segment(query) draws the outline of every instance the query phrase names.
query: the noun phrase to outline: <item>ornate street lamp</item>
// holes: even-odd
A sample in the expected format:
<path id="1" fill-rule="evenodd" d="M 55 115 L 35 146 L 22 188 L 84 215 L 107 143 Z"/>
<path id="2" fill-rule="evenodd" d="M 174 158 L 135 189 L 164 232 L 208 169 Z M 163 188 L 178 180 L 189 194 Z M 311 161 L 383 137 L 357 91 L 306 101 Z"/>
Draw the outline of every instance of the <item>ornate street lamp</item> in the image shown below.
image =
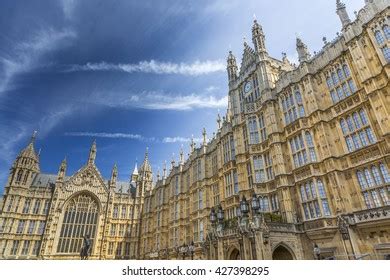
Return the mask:
<path id="1" fill-rule="evenodd" d="M 188 250 L 190 254 L 191 258 L 192 261 L 194 257 L 195 245 L 194 247 L 194 243 L 192 240 L 189 246 L 188 245 Z"/>
<path id="2" fill-rule="evenodd" d="M 252 211 L 253 209 L 253 214 L 256 214 L 260 207 L 260 205 L 256 194 L 254 193 L 252 197 L 251 203 Z"/>
<path id="3" fill-rule="evenodd" d="M 244 217 L 248 215 L 249 211 L 249 205 L 247 201 L 245 196 L 244 195 L 240 203 L 240 208 L 241 212 Z"/>
<path id="4" fill-rule="evenodd" d="M 315 242 L 313 252 L 316 259 L 319 260 L 320 260 L 321 254 L 321 250 L 317 244 Z"/>
<path id="5" fill-rule="evenodd" d="M 237 207 L 236 210 L 236 216 L 240 219 L 242 215 L 240 207 Z"/>
<path id="6" fill-rule="evenodd" d="M 224 212 L 221 205 L 219 205 L 218 208 L 217 216 L 219 223 L 221 223 L 222 225 L 224 218 Z"/>
<path id="7" fill-rule="evenodd" d="M 217 220 L 217 217 L 215 211 L 215 209 L 213 208 L 211 208 L 210 217 L 210 221 L 212 225 L 216 225 L 215 224 Z"/>
<path id="8" fill-rule="evenodd" d="M 188 251 L 188 247 L 185 243 L 180 247 L 180 251 L 182 255 L 183 259 L 184 261 L 185 259 L 185 257 Z"/>

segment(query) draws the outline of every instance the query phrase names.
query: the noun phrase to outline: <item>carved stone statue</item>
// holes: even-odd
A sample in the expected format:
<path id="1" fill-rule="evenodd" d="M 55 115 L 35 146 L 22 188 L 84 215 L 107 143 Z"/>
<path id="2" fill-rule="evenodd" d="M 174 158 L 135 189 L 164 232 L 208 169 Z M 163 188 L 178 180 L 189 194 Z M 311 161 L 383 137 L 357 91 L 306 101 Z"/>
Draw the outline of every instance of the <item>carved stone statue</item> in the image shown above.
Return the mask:
<path id="1" fill-rule="evenodd" d="M 89 235 L 88 234 L 84 236 L 83 241 L 83 247 L 81 249 L 80 254 L 81 260 L 87 260 L 90 254 L 91 244 L 91 240 Z"/>

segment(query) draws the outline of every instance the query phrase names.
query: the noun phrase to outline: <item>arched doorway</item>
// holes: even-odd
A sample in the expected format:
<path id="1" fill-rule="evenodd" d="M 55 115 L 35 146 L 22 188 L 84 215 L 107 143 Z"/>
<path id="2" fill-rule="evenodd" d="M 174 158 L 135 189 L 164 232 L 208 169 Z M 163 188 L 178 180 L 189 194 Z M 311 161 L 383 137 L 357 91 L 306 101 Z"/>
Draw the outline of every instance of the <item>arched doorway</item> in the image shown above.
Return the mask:
<path id="1" fill-rule="evenodd" d="M 65 210 L 62 221 L 62 224 L 57 247 L 57 253 L 68 254 L 80 254 L 81 247 L 83 246 L 83 240 L 84 236 L 89 236 L 91 243 L 91 247 L 93 249 L 99 214 L 99 206 L 97 201 L 90 195 L 86 193 L 82 193 L 77 195 L 76 195 L 69 200 L 64 208 Z M 92 249 L 90 253 L 92 254 Z"/>
<path id="2" fill-rule="evenodd" d="M 274 250 L 272 254 L 272 259 L 275 260 L 293 260 L 294 258 L 293 253 L 288 249 L 284 246 L 282 245 L 278 245 Z"/>
<path id="3" fill-rule="evenodd" d="M 231 252 L 229 256 L 229 260 L 239 260 L 241 259 L 240 255 L 240 251 L 238 249 L 234 248 Z"/>

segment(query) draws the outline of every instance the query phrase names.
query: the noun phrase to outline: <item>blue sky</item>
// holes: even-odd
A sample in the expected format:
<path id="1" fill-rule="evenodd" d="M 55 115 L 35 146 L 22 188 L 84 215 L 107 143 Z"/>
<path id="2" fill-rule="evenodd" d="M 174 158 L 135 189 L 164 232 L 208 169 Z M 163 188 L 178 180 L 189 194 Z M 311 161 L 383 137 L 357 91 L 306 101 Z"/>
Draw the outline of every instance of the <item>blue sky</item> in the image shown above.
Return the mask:
<path id="1" fill-rule="evenodd" d="M 225 61 L 229 48 L 241 61 L 244 36 L 251 43 L 251 29 L 254 14 L 264 28 L 268 53 L 279 59 L 282 52 L 286 52 L 291 61 L 296 61 L 295 38 L 300 35 L 311 51 L 321 50 L 324 35 L 331 41 L 340 29 L 340 22 L 335 12 L 335 1 L 331 0 L 273 0 L 202 0 L 194 1 L 184 0 L 144 1 L 63 0 L 30 1 L 3 0 L 0 4 L 0 187 L 1 193 L 11 165 L 16 155 L 28 142 L 33 130 L 38 130 L 36 148 L 41 150 L 41 171 L 55 174 L 61 161 L 66 155 L 68 160 L 68 175 L 79 169 L 86 161 L 91 142 L 96 138 L 98 151 L 96 163 L 105 178 L 109 177 L 113 165 L 117 162 L 120 180 L 128 180 L 136 159 L 141 163 L 146 146 L 150 148 L 150 158 L 154 172 L 175 153 L 176 161 L 181 144 L 187 154 L 189 137 L 201 138 L 201 129 L 205 127 L 210 138 L 216 127 L 216 116 L 218 112 L 225 113 L 227 101 L 227 79 L 225 69 Z M 363 6 L 364 0 L 345 0 L 350 16 L 354 19 L 353 11 L 358 10 Z"/>

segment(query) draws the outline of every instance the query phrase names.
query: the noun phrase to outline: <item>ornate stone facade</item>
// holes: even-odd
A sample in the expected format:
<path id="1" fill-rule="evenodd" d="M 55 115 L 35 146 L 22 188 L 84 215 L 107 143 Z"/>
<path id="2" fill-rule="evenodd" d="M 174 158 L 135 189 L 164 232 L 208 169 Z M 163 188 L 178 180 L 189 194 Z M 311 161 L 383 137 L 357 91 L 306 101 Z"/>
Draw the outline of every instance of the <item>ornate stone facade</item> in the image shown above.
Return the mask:
<path id="1" fill-rule="evenodd" d="M 280 60 L 270 57 L 267 51 L 264 31 L 256 20 L 252 29 L 253 48 L 245 43 L 240 69 L 231 51 L 227 60 L 229 87 L 229 103 L 226 116 L 218 118 L 218 131 L 210 141 L 203 130 L 203 142 L 199 148 L 192 142 L 189 158 L 185 159 L 182 151 L 178 163 L 173 160 L 168 171 L 165 165 L 162 176 L 157 173 L 157 181 L 152 185 L 152 173 L 147 154 L 139 172 L 136 168 L 130 183 L 117 181 L 117 171 L 115 166 L 110 180 L 104 180 L 95 165 L 96 144 L 92 145 L 87 164 L 70 177 L 66 177 L 66 159 L 62 162 L 57 175 L 40 174 L 39 157 L 34 151 L 33 140 L 19 155 L 12 168 L 0 209 L 0 258 L 42 258 L 47 259 L 78 258 L 83 236 L 89 234 L 92 240 L 91 259 L 129 258 L 146 259 L 174 259 L 179 258 L 210 259 L 307 259 L 320 258 L 353 259 L 357 258 L 380 259 L 388 258 L 390 254 L 390 90 L 389 82 L 390 64 L 390 11 L 387 0 L 367 0 L 364 7 L 356 15 L 355 21 L 350 19 L 342 2 L 336 1 L 338 14 L 342 24 L 342 32 L 330 43 L 324 37 L 324 48 L 312 56 L 301 38 L 297 38 L 298 66 L 291 64 L 285 56 Z"/>

